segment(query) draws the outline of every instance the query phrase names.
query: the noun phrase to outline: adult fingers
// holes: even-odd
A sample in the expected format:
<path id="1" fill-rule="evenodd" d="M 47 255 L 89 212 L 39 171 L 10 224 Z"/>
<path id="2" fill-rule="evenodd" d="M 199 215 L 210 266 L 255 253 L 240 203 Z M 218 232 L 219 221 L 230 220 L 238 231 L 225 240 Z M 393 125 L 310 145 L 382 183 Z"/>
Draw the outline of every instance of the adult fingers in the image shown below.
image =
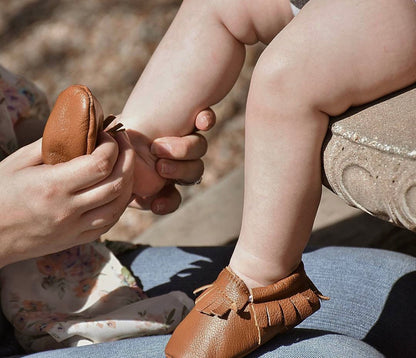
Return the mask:
<path id="1" fill-rule="evenodd" d="M 182 199 L 180 194 L 173 183 L 174 182 L 170 182 L 157 194 L 153 196 L 149 197 L 140 197 L 136 196 L 133 201 L 129 205 L 130 207 L 142 210 L 151 210 L 155 214 L 160 215 L 164 215 L 173 212 L 178 208 L 180 204 Z"/>
<path id="2" fill-rule="evenodd" d="M 117 222 L 127 206 L 127 203 L 118 198 L 103 206 L 90 210 L 81 215 L 80 227 L 84 229 L 83 231 L 101 229 L 108 226 L 113 226 Z"/>
<path id="3" fill-rule="evenodd" d="M 202 177 L 204 170 L 204 165 L 203 160 L 199 159 L 191 161 L 176 161 L 165 159 L 159 159 L 156 164 L 156 169 L 159 175 L 167 179 L 170 179 L 182 181 L 186 183 L 192 183 L 198 181 Z"/>
<path id="4" fill-rule="evenodd" d="M 195 160 L 201 158 L 206 152 L 208 147 L 206 139 L 201 134 L 194 134 L 182 137 L 165 137 L 156 139 L 151 146 L 151 153 L 160 158 L 185 161 L 183 160 Z"/>
<path id="5" fill-rule="evenodd" d="M 156 195 L 155 195 L 148 197 L 143 197 L 136 195 L 134 195 L 134 197 L 132 201 L 130 202 L 129 207 L 141 210 L 149 210 L 151 209 L 151 205 L 153 201 L 156 197 Z"/>
<path id="6" fill-rule="evenodd" d="M 75 158 L 68 162 L 58 164 L 51 167 L 52 174 L 55 178 L 53 179 L 59 180 L 66 189 L 72 193 L 78 192 L 94 185 L 100 182 L 109 176 L 113 171 L 114 166 L 117 161 L 119 151 L 117 142 L 109 135 L 105 133 L 100 133 L 99 138 L 99 144 L 95 150 L 90 155 L 86 155 Z"/>
<path id="7" fill-rule="evenodd" d="M 195 122 L 195 126 L 197 130 L 206 131 L 210 129 L 215 125 L 216 121 L 216 117 L 215 113 L 211 108 L 207 108 L 199 113 L 196 117 Z"/>
<path id="8" fill-rule="evenodd" d="M 83 232 L 78 236 L 77 241 L 78 244 L 83 244 L 91 242 L 96 240 L 112 228 L 113 224 L 110 225 L 104 226 L 98 229 L 95 229 L 87 230 Z"/>
<path id="9" fill-rule="evenodd" d="M 163 215 L 171 213 L 178 209 L 181 202 L 181 196 L 179 192 L 173 184 L 168 184 L 162 189 L 158 195 L 152 202 L 150 208 L 153 213 L 159 215 Z"/>
<path id="10" fill-rule="evenodd" d="M 38 165 L 42 163 L 41 150 L 41 145 L 42 141 L 40 139 L 32 143 L 21 148 L 12 154 L 9 158 L 13 168 L 17 170 L 32 166 Z"/>
<path id="11" fill-rule="evenodd" d="M 118 133 L 115 137 L 118 143 L 119 151 L 119 155 L 116 163 L 113 168 L 111 175 L 104 180 L 91 187 L 85 189 L 77 193 L 74 203 L 85 211 L 100 207 L 108 203 L 121 196 L 123 197 L 122 201 L 127 205 L 131 195 L 133 182 L 133 173 L 135 154 L 128 141 L 125 133 Z"/>
<path id="12" fill-rule="evenodd" d="M 102 206 L 95 208 L 84 213 L 80 217 L 80 226 L 84 231 L 89 230 L 93 230 L 113 226 L 119 219 L 133 198 L 130 191 L 126 191 L 114 200 Z"/>

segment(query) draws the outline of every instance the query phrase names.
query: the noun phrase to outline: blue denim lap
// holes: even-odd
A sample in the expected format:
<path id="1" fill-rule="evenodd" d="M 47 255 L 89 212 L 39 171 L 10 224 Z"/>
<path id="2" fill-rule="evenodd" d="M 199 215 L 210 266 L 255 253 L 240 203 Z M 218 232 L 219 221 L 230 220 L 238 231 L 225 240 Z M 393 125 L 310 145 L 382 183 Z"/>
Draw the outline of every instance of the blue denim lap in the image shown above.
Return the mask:
<path id="1" fill-rule="evenodd" d="M 315 250 L 310 248 L 304 255 L 305 268 L 312 280 L 323 293 L 330 296 L 332 300 L 323 302 L 321 310 L 309 318 L 298 327 L 289 333 L 276 338 L 252 354 L 251 357 L 341 357 L 355 357 L 410 356 L 416 347 L 413 342 L 416 335 L 415 317 L 408 317 L 416 312 L 416 300 L 414 300 L 414 288 L 416 284 L 416 258 L 392 252 L 373 249 L 329 247 Z M 122 257 L 122 262 L 130 267 L 140 278 L 145 290 L 151 295 L 158 295 L 180 288 L 192 297 L 192 290 L 213 281 L 227 262 L 232 252 L 232 247 L 211 248 L 144 248 L 127 254 Z M 153 336 L 67 349 L 31 354 L 25 357 L 53 358 L 62 357 L 94 357 L 117 356 L 125 358 L 134 357 L 163 357 L 163 349 L 170 336 Z"/>

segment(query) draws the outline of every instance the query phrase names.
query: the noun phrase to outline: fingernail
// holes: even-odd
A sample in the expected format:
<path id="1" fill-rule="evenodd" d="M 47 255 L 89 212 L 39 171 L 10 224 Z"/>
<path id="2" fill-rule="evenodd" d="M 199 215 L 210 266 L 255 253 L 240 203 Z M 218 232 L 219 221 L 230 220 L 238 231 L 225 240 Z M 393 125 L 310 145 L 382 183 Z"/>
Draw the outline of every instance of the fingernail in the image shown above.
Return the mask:
<path id="1" fill-rule="evenodd" d="M 161 155 L 169 153 L 171 153 L 172 149 L 171 145 L 165 142 L 162 142 L 154 141 L 151 146 L 151 153 L 157 155 Z"/>
<path id="2" fill-rule="evenodd" d="M 171 163 L 163 162 L 161 165 L 161 174 L 171 174 L 175 172 L 176 171 L 176 167 L 175 165 Z"/>
<path id="3" fill-rule="evenodd" d="M 165 207 L 165 204 L 162 202 L 157 202 L 154 207 L 154 211 L 159 213 L 164 211 Z"/>
<path id="4" fill-rule="evenodd" d="M 210 123 L 209 121 L 209 117 L 208 115 L 204 115 L 200 120 L 202 124 L 205 127 L 203 128 L 207 128 L 208 127 Z"/>

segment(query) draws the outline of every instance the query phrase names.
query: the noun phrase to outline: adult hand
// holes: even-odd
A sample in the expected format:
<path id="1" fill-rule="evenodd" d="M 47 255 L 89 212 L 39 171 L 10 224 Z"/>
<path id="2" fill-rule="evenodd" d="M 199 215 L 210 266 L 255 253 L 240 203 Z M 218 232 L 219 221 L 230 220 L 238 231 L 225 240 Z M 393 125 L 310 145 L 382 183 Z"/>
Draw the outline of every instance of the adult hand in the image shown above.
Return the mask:
<path id="1" fill-rule="evenodd" d="M 2 216 L 0 222 L 1 244 L 0 267 L 14 262 L 63 250 L 73 246 L 95 240 L 115 224 L 131 200 L 133 182 L 134 154 L 124 133 L 117 134 L 114 139 L 106 133 L 100 135 L 99 145 L 92 154 L 79 157 L 68 162 L 55 165 L 43 165 L 41 158 L 41 139 L 18 150 L 0 163 L 0 201 L 2 205 Z"/>
<path id="2" fill-rule="evenodd" d="M 207 152 L 207 141 L 203 136 L 197 133 L 195 133 L 182 137 L 169 137 L 159 138 L 154 141 L 151 146 L 151 150 L 152 154 L 159 158 L 156 163 L 156 169 L 160 176 L 166 179 L 170 179 L 163 189 L 155 195 L 147 198 L 137 198 L 130 206 L 143 209 L 150 209 L 153 213 L 161 215 L 170 213 L 176 210 L 179 206 L 181 202 L 181 196 L 175 185 L 176 181 L 187 183 L 195 183 L 201 178 L 204 170 L 204 165 L 201 157 Z M 215 125 L 216 117 L 212 109 L 208 108 L 197 115 L 195 121 L 195 130 L 208 131 Z"/>

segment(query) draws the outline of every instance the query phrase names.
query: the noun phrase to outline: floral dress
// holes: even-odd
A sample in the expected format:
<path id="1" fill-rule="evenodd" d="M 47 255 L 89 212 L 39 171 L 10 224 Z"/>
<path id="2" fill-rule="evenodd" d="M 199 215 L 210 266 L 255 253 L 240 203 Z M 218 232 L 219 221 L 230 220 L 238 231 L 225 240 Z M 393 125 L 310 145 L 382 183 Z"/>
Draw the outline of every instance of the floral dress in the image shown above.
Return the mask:
<path id="1" fill-rule="evenodd" d="M 172 331 L 192 307 L 193 303 L 184 293 L 176 291 L 158 297 L 148 298 L 138 286 L 130 271 L 122 265 L 113 253 L 101 242 L 93 242 L 53 254 L 8 265 L 0 270 L 1 305 L 4 314 L 14 327 L 17 340 L 26 351 L 30 352 L 109 341 L 125 338 L 153 334 L 165 334 Z M 0 65 L 0 161 L 19 148 L 14 129 L 15 125 L 21 121 L 32 119 L 44 120 L 48 116 L 49 110 L 45 95 L 30 82 L 9 72 Z"/>
<path id="2" fill-rule="evenodd" d="M 32 119 L 43 121 L 49 115 L 49 107 L 45 95 L 35 86 L 30 82 L 21 77 L 15 75 L 9 72 L 0 65 L 0 160 L 2 160 L 8 155 L 18 149 L 18 145 L 16 136 L 14 132 L 14 126 L 22 121 Z"/>

